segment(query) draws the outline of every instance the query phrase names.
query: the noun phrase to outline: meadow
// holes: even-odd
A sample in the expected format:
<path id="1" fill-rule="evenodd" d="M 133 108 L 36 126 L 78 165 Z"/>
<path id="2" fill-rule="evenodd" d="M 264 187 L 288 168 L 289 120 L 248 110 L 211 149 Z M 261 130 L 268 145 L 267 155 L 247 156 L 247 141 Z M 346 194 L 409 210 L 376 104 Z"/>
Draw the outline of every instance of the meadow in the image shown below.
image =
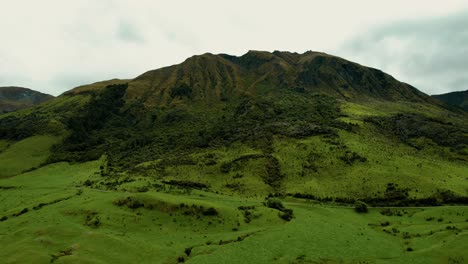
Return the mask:
<path id="1" fill-rule="evenodd" d="M 294 198 L 285 198 L 281 201 L 285 207 L 293 210 L 295 216 L 289 221 L 282 220 L 277 209 L 265 207 L 264 198 L 246 197 L 185 188 L 165 184 L 159 180 L 144 177 L 121 185 L 118 190 L 106 190 L 87 187 L 86 183 L 101 180 L 100 169 L 104 160 L 74 164 L 63 163 L 51 164 L 29 172 L 0 180 L 0 240 L 2 247 L 0 254 L 3 263 L 190 263 L 465 263 L 468 258 L 465 248 L 468 241 L 468 208 L 464 206 L 451 206 L 408 208 L 369 208 L 369 213 L 357 213 L 352 206 L 341 206 Z M 149 186 L 144 191 L 140 186 Z"/>

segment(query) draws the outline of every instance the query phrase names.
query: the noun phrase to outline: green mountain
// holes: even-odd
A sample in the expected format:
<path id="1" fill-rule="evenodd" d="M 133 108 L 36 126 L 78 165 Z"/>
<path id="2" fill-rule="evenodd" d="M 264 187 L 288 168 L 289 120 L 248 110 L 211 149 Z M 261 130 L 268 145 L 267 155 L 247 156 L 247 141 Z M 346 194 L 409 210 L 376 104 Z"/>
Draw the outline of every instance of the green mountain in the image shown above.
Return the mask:
<path id="1" fill-rule="evenodd" d="M 464 262 L 468 257 L 463 246 L 466 242 L 468 190 L 468 113 L 456 110 L 381 71 L 320 52 L 295 53 L 251 51 L 242 56 L 204 54 L 192 57 L 180 64 L 150 71 L 130 80 L 109 80 L 75 88 L 43 104 L 0 116 L 0 243 L 5 246 L 0 255 L 7 262 L 42 262 L 191 263 L 350 263 L 387 262 L 413 263 Z"/>
<path id="2" fill-rule="evenodd" d="M 53 96 L 35 91 L 27 88 L 17 87 L 9 86 L 11 87 L 0 87 L 0 114 L 9 112 L 14 111 L 25 108 L 45 102 L 54 98 Z"/>
<path id="3" fill-rule="evenodd" d="M 445 94 L 435 95 L 431 96 L 449 105 L 461 108 L 465 110 L 466 111 L 468 111 L 468 90 L 464 91 L 460 91 L 447 93 Z"/>
<path id="4" fill-rule="evenodd" d="M 248 193 L 311 193 L 326 197 L 335 196 L 377 195 L 377 189 L 384 189 L 387 182 L 381 182 L 383 178 L 391 177 L 401 165 L 406 174 L 400 184 L 408 185 L 408 178 L 415 182 L 412 188 L 417 189 L 421 184 L 418 177 L 426 177 L 421 169 L 406 171 L 407 161 L 394 157 L 391 174 L 387 158 L 404 153 L 414 158 L 430 155 L 455 166 L 458 161 L 467 161 L 466 115 L 450 112 L 432 98 L 380 71 L 322 53 L 314 52 L 298 53 L 252 51 L 240 57 L 208 54 L 191 57 L 181 64 L 147 72 L 131 80 L 112 80 L 76 88 L 47 103 L 15 115 L 7 115 L 0 119 L 0 136 L 7 140 L 19 140 L 38 135 L 53 135 L 63 140 L 53 146 L 44 164 L 63 161 L 76 162 L 96 160 L 105 156 L 107 161 L 105 174 L 112 177 L 124 173 L 132 175 L 150 175 L 168 180 L 196 181 L 224 192 L 238 192 L 225 185 L 238 184 Z M 371 192 L 349 188 L 346 181 L 339 181 L 345 193 L 337 192 L 335 178 L 358 172 L 365 178 L 372 177 L 376 184 L 384 184 Z M 250 163 L 262 173 L 234 169 L 242 163 Z M 221 174 L 225 180 L 221 181 L 199 175 Z M 323 181 L 318 181 L 325 173 L 333 185 L 325 187 Z M 438 183 L 429 181 L 427 190 L 443 187 Z M 248 174 L 245 179 L 227 180 L 237 174 Z M 386 150 L 374 150 L 374 144 L 393 147 Z M 361 172 L 365 168 L 380 168 L 373 172 Z M 250 184 L 247 179 L 255 179 L 259 186 Z M 464 188 L 455 191 L 461 194 L 465 192 Z M 182 173 L 181 168 L 192 173 Z"/>

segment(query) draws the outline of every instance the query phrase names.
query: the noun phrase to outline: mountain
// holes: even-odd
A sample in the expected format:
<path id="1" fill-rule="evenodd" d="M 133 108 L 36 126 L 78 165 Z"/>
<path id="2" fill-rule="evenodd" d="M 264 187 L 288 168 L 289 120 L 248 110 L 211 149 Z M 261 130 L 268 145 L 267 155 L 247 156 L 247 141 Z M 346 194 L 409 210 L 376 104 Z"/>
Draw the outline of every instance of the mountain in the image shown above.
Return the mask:
<path id="1" fill-rule="evenodd" d="M 435 95 L 431 96 L 449 105 L 461 108 L 465 110 L 466 111 L 468 111 L 468 90 L 464 91 L 460 91 L 447 93 L 445 94 Z"/>
<path id="2" fill-rule="evenodd" d="M 254 95 L 262 91 L 262 87 L 268 87 L 272 90 L 281 89 L 295 91 L 321 93 L 344 99 L 370 97 L 391 100 L 425 101 L 429 98 L 410 85 L 399 82 L 389 75 L 379 70 L 370 68 L 333 56 L 323 53 L 310 51 L 303 54 L 276 51 L 272 53 L 260 51 L 251 51 L 240 57 L 231 56 L 226 54 L 214 55 L 209 53 L 191 57 L 181 64 L 147 72 L 130 81 L 126 99 L 130 101 L 138 101 L 150 105 L 168 104 L 176 98 L 189 98 L 193 101 L 213 102 L 242 95 Z M 79 87 L 68 93 L 75 93 L 97 89 L 97 85 Z M 109 82 L 104 82 L 100 87 Z"/>
<path id="3" fill-rule="evenodd" d="M 3 246 L 0 257 L 6 263 L 134 263 L 381 263 L 466 263 L 468 184 L 468 113 L 448 106 L 381 71 L 320 52 L 303 53 L 251 51 L 241 56 L 204 54 L 192 57 L 180 64 L 149 71 L 133 79 L 124 80 L 114 79 L 77 87 L 47 102 L 0 116 L 0 242 Z"/>
<path id="4" fill-rule="evenodd" d="M 55 135 L 63 139 L 52 147 L 45 163 L 65 161 L 82 162 L 107 157 L 106 174 L 115 175 L 122 173 L 176 177 L 167 171 L 189 167 L 204 161 L 204 155 L 213 156 L 207 160 L 217 166 L 206 166 L 198 173 L 203 174 L 205 170 L 221 170 L 225 177 L 240 172 L 230 168 L 240 162 L 255 163 L 263 172 L 254 177 L 262 182 L 261 192 L 306 192 L 308 182 L 325 173 L 337 176 L 352 168 L 367 167 L 380 167 L 381 158 L 399 151 L 421 153 L 430 152 L 442 159 L 468 161 L 466 115 L 449 111 L 435 99 L 377 69 L 369 68 L 328 54 L 311 51 L 304 53 L 250 51 L 242 56 L 204 54 L 192 57 L 180 64 L 149 71 L 131 80 L 111 80 L 75 88 L 52 100 L 33 109 L 0 119 L 0 137 L 17 141 L 37 135 Z M 368 143 L 378 139 L 379 145 L 397 144 L 398 149 L 376 150 Z M 206 177 L 197 180 L 227 191 L 233 191 Z M 290 153 L 298 143 L 310 140 L 304 150 Z M 231 153 L 236 148 L 244 149 L 247 153 Z M 187 174 L 184 180 L 193 181 L 193 177 Z M 320 194 L 333 195 L 321 189 Z"/>
<path id="5" fill-rule="evenodd" d="M 0 113 L 4 113 L 14 111 L 25 108 L 45 102 L 54 98 L 53 96 L 39 92 L 26 88 L 10 86 L 11 87 L 0 87 Z"/>

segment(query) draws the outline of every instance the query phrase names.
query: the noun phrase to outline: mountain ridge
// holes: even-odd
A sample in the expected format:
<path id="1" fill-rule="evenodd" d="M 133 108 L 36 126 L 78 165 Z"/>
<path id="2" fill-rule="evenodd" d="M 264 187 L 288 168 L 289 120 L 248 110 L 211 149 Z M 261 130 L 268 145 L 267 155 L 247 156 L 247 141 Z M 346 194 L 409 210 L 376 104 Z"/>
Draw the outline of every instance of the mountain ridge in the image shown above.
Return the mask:
<path id="1" fill-rule="evenodd" d="M 464 90 L 466 91 L 459 91 L 451 92 L 443 94 L 433 95 L 431 96 L 449 105 L 461 108 L 468 112 L 468 90 Z"/>
<path id="2" fill-rule="evenodd" d="M 210 53 L 193 56 L 178 64 L 148 71 L 129 81 L 129 88 L 125 98 L 132 100 L 148 100 L 149 105 L 171 102 L 171 88 L 186 85 L 192 89 L 191 99 L 209 98 L 219 100 L 226 96 L 239 96 L 245 94 L 255 94 L 257 87 L 264 85 L 275 88 L 294 89 L 310 92 L 323 93 L 344 99 L 358 99 L 362 97 L 368 97 L 381 98 L 387 100 L 434 101 L 428 96 L 409 85 L 396 80 L 391 76 L 379 70 L 363 66 L 325 53 L 309 51 L 302 54 L 276 51 L 272 53 L 261 51 L 250 51 L 240 57 L 224 54 L 215 55 Z M 78 87 L 64 94 L 69 94 L 96 89 L 95 85 Z M 105 83 L 121 83 L 121 81 L 115 80 Z"/>
<path id="3" fill-rule="evenodd" d="M 39 92 L 28 88 L 12 86 L 5 86 L 0 88 L 0 113 L 10 112 L 22 109 L 36 105 L 45 102 L 54 98 L 54 96 Z"/>

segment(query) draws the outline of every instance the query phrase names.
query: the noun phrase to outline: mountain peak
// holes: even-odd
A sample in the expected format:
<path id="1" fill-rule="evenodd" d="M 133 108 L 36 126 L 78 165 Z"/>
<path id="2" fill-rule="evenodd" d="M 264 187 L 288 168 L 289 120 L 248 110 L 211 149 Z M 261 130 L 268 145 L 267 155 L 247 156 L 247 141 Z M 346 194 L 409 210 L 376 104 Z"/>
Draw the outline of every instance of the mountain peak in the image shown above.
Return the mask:
<path id="1" fill-rule="evenodd" d="M 347 100 L 358 100 L 371 97 L 383 100 L 404 101 L 427 101 L 432 99 L 412 86 L 398 81 L 391 76 L 379 70 L 367 67 L 323 52 L 311 51 L 300 53 L 276 50 L 274 52 L 251 50 L 240 56 L 206 53 L 190 57 L 180 64 L 149 71 L 132 80 L 123 80 L 128 83 L 126 98 L 133 102 L 138 101 L 149 107 L 191 101 L 214 102 L 245 95 L 281 92 L 280 90 L 299 91 L 305 93 L 317 93 Z M 75 91 L 95 90 L 116 82 L 105 82 L 101 85 L 83 86 Z"/>

